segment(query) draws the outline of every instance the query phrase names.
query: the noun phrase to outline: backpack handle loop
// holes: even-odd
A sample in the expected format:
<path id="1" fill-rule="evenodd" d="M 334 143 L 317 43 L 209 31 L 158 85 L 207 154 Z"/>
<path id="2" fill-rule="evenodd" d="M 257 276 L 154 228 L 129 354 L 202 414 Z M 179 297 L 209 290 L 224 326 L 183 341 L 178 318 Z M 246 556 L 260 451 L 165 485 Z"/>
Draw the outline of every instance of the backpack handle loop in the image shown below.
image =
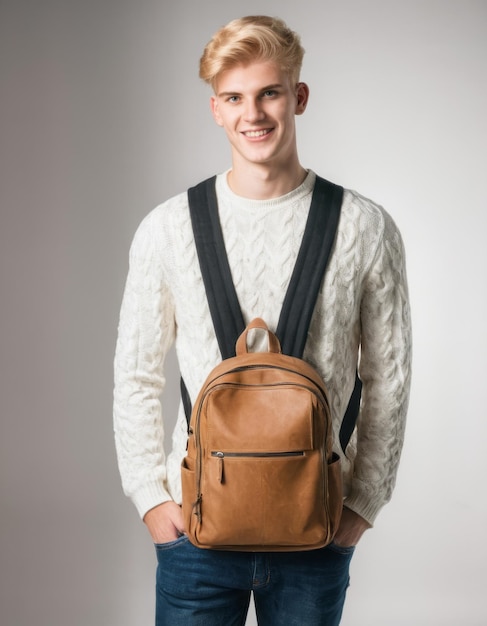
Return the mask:
<path id="1" fill-rule="evenodd" d="M 281 348 L 280 343 L 276 335 L 271 331 L 269 329 L 266 323 L 260 318 L 256 318 L 250 322 L 238 338 L 236 345 L 236 354 L 240 355 L 248 352 L 248 346 L 247 342 L 248 332 L 254 329 L 260 329 L 266 331 L 268 338 L 268 352 L 273 353 L 281 353 Z"/>

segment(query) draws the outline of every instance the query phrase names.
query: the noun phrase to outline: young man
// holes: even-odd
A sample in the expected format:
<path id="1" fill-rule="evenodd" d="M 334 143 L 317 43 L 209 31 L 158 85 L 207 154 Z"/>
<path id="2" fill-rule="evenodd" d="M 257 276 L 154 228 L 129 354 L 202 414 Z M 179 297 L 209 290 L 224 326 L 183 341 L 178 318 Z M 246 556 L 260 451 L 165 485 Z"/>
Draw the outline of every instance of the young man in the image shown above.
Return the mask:
<path id="1" fill-rule="evenodd" d="M 181 511 L 180 465 L 186 449 L 187 427 L 182 406 L 172 438 L 173 448 L 166 460 L 163 450 L 164 429 L 159 398 L 164 386 L 164 358 L 175 340 L 180 369 L 193 403 L 209 371 L 221 360 L 209 310 L 195 248 L 186 193 L 174 197 L 152 211 L 140 225 L 131 247 L 130 266 L 121 312 L 115 363 L 115 435 L 124 491 L 132 498 L 156 545 L 158 559 L 156 624 L 244 625 L 252 590 L 259 622 L 268 626 L 285 624 L 333 626 L 340 621 L 354 548 L 392 493 L 403 440 L 410 376 L 410 327 L 404 254 L 400 235 L 389 215 L 374 203 L 346 189 L 334 247 L 312 319 L 304 357 L 320 372 L 330 392 L 336 452 L 341 452 L 345 498 L 341 525 L 331 546 L 306 552 L 259 553 L 204 550 L 194 547 L 186 537 Z M 216 186 L 220 219 L 233 278 L 246 323 L 260 316 L 274 332 L 302 236 L 316 176 L 300 164 L 296 144 L 295 116 L 305 112 L 310 90 L 299 78 L 303 52 L 298 36 L 279 20 L 262 16 L 238 19 L 221 29 L 207 45 L 200 63 L 200 76 L 212 86 L 211 107 L 216 123 L 224 129 L 231 146 L 232 168 L 217 177 Z M 363 386 L 361 412 L 346 457 L 337 442 L 340 425 L 353 387 L 357 362 Z"/>

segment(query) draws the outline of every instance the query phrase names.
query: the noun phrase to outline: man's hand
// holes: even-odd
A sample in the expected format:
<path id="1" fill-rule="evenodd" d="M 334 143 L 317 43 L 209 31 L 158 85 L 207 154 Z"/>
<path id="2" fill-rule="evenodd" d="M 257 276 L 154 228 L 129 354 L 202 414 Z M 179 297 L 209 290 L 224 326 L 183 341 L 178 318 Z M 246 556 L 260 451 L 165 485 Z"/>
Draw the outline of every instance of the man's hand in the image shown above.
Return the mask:
<path id="1" fill-rule="evenodd" d="M 357 514 L 344 506 L 343 510 L 340 525 L 334 539 L 334 544 L 341 546 L 355 546 L 358 542 L 365 531 L 371 527 L 370 524 Z"/>
<path id="2" fill-rule="evenodd" d="M 154 543 L 166 543 L 175 540 L 185 532 L 181 507 L 171 500 L 155 507 L 147 512 L 143 519 L 150 533 Z"/>

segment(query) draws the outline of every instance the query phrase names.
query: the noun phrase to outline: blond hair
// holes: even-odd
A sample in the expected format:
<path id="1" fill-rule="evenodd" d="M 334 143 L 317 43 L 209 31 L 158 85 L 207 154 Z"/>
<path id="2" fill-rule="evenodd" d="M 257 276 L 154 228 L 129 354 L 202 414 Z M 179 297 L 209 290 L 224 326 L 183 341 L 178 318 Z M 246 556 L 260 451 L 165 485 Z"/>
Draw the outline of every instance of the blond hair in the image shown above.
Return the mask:
<path id="1" fill-rule="evenodd" d="M 248 16 L 233 20 L 228 24 L 217 31 L 205 48 L 201 58 L 199 76 L 214 88 L 218 77 L 220 73 L 237 65 L 245 65 L 257 61 L 275 61 L 289 76 L 292 85 L 298 83 L 304 52 L 299 35 L 289 29 L 281 19 L 267 16 Z"/>

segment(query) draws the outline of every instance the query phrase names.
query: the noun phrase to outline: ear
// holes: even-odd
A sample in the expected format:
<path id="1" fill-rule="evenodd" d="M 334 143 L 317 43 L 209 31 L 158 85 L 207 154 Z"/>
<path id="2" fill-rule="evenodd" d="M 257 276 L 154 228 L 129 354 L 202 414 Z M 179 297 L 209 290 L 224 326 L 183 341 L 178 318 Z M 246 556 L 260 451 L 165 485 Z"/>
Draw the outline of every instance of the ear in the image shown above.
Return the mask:
<path id="1" fill-rule="evenodd" d="M 303 82 L 299 82 L 296 87 L 296 96 L 297 100 L 296 105 L 295 114 L 299 115 L 303 114 L 306 109 L 309 97 L 309 88 L 307 84 Z"/>
<path id="2" fill-rule="evenodd" d="M 213 95 L 210 99 L 210 105 L 211 111 L 216 123 L 220 126 L 223 126 L 223 122 L 219 112 L 219 109 L 217 96 Z"/>

